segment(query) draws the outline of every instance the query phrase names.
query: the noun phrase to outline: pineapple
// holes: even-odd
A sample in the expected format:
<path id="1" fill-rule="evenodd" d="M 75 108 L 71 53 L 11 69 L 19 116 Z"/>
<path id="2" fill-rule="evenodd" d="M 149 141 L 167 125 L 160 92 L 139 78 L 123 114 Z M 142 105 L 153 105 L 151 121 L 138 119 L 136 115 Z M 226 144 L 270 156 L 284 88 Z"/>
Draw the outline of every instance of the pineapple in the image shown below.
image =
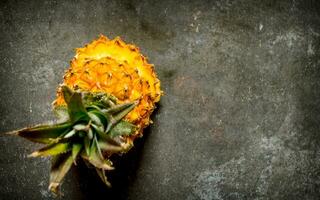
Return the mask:
<path id="1" fill-rule="evenodd" d="M 54 110 L 59 119 L 58 124 L 40 125 L 15 131 L 11 133 L 35 142 L 46 144 L 43 148 L 32 153 L 30 157 L 47 156 L 53 156 L 53 162 L 50 174 L 50 181 L 49 188 L 53 193 L 58 193 L 61 182 L 72 165 L 76 163 L 78 157 L 83 158 L 87 163 L 95 168 L 99 176 L 106 185 L 110 186 L 106 176 L 106 171 L 114 169 L 110 157 L 114 153 L 121 154 L 127 152 L 133 145 L 134 139 L 142 135 L 143 129 L 151 123 L 150 116 L 155 107 L 155 103 L 159 101 L 162 94 L 160 87 L 160 82 L 155 73 L 153 65 L 148 63 L 146 59 L 135 45 L 127 44 L 118 37 L 112 40 L 102 35 L 97 39 L 84 47 L 76 49 L 76 54 L 64 76 L 63 82 L 57 90 L 57 97 L 53 104 Z"/>

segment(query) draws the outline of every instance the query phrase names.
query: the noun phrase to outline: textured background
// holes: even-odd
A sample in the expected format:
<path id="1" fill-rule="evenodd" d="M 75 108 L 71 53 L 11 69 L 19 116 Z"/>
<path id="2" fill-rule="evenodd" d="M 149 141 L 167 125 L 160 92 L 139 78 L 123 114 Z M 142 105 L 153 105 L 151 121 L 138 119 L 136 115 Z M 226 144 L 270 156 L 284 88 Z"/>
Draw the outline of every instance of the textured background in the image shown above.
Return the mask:
<path id="1" fill-rule="evenodd" d="M 7 131 L 52 120 L 51 103 L 55 97 L 55 91 L 73 55 L 75 47 L 80 47 L 94 39 L 101 33 L 111 38 L 119 35 L 127 42 L 137 44 L 155 65 L 165 93 L 153 118 L 155 123 L 145 131 L 145 137 L 137 142 L 136 147 L 127 155 L 122 157 L 116 162 L 117 170 L 111 174 L 113 189 L 106 189 L 92 171 L 88 170 L 81 164 L 68 175 L 62 187 L 64 195 L 61 199 L 89 199 L 91 195 L 106 199 L 177 199 L 181 200 L 262 199 L 319 199 L 320 192 L 320 1 L 284 1 L 226 0 L 204 1 L 47 1 L 2 1 L 0 8 L 0 54 L 1 132 Z M 54 199 L 47 190 L 49 159 L 30 159 L 25 156 L 40 146 L 18 138 L 12 138 L 0 134 L 0 199 Z"/>

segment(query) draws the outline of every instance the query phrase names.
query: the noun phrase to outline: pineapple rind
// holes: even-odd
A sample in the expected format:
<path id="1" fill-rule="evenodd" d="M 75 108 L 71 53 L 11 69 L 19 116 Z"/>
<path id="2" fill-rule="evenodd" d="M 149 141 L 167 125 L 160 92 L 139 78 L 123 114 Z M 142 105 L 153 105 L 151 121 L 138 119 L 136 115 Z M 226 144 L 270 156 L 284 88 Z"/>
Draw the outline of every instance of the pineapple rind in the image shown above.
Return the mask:
<path id="1" fill-rule="evenodd" d="M 106 36 L 101 35 L 98 39 L 82 48 L 76 49 L 76 54 L 64 76 L 64 84 L 73 89 L 79 89 L 83 91 L 94 92 L 103 92 L 112 94 L 118 99 L 119 103 L 131 102 L 138 100 L 138 104 L 124 119 L 134 124 L 138 127 L 136 135 L 142 134 L 142 129 L 150 124 L 150 116 L 155 107 L 155 103 L 159 101 L 162 93 L 160 86 L 160 82 L 154 71 L 154 66 L 148 63 L 147 58 L 142 55 L 137 47 L 133 45 L 125 43 L 118 37 L 110 41 Z M 54 105 L 57 106 L 65 104 L 60 90 L 58 89 L 57 98 Z"/>

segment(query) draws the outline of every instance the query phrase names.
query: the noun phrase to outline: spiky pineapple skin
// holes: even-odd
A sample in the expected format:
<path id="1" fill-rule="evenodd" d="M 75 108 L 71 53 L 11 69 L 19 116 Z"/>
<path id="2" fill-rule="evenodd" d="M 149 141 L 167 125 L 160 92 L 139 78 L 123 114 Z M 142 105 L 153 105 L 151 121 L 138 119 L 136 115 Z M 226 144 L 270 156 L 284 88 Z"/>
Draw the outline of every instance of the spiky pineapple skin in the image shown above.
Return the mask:
<path id="1" fill-rule="evenodd" d="M 148 63 L 147 58 L 142 55 L 137 47 L 131 44 L 127 44 L 118 37 L 110 41 L 106 36 L 101 35 L 100 37 L 84 47 L 76 49 L 76 54 L 71 62 L 70 67 L 65 73 L 63 83 L 73 89 L 77 89 L 82 91 L 95 92 L 103 92 L 111 94 L 118 98 L 119 103 L 131 102 L 138 100 L 138 104 L 124 119 L 136 125 L 138 128 L 134 136 L 140 135 L 142 131 L 150 122 L 150 116 L 155 107 L 155 103 L 159 101 L 162 93 L 160 86 L 160 82 L 155 73 L 153 65 Z M 59 106 L 65 104 L 61 91 L 58 88 L 57 97 L 53 106 Z"/>
<path id="2" fill-rule="evenodd" d="M 53 104 L 55 112 L 59 120 L 55 124 L 39 125 L 14 131 L 7 134 L 20 136 L 34 142 L 47 145 L 29 155 L 32 157 L 49 156 L 53 157 L 50 173 L 50 180 L 49 189 L 59 195 L 59 187 L 62 183 L 64 177 L 78 158 L 84 159 L 87 164 L 94 167 L 102 181 L 108 186 L 112 184 L 107 180 L 106 171 L 114 169 L 111 159 L 112 154 L 122 154 L 130 150 L 136 137 L 142 135 L 142 129 L 151 122 L 150 116 L 161 96 L 160 82 L 155 73 L 154 68 L 134 45 L 127 44 L 119 38 L 111 40 L 102 35 L 98 39 L 82 48 L 76 49 L 76 54 L 70 64 L 70 68 L 65 72 L 63 83 L 59 86 L 56 99 Z"/>

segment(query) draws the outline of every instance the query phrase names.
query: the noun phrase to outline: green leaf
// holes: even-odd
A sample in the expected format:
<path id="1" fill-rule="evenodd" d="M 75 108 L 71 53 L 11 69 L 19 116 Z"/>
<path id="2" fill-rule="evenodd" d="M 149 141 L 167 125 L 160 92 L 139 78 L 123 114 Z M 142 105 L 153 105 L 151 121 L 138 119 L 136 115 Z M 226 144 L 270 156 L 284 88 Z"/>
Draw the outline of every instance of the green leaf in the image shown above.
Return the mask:
<path id="1" fill-rule="evenodd" d="M 101 102 L 107 107 L 111 107 L 116 105 L 116 101 L 113 101 L 109 99 L 106 99 L 105 101 L 105 99 Z"/>
<path id="2" fill-rule="evenodd" d="M 137 102 L 132 102 L 134 103 L 130 103 L 130 105 L 125 105 L 127 106 L 122 107 L 122 110 L 119 110 L 116 114 L 115 116 L 111 116 L 108 111 L 104 112 L 106 117 L 109 121 L 109 123 L 107 127 L 105 132 L 107 132 L 108 133 L 113 127 L 114 126 L 124 117 L 137 105 Z"/>
<path id="3" fill-rule="evenodd" d="M 133 106 L 133 109 L 136 104 L 133 102 L 129 102 L 131 103 L 127 103 L 116 105 L 110 108 L 105 111 L 106 112 L 110 114 L 115 114 L 123 111 Z"/>
<path id="4" fill-rule="evenodd" d="M 104 130 L 102 126 L 97 126 L 97 125 L 92 123 L 91 126 L 92 127 L 94 127 L 92 128 L 98 132 L 99 130 L 99 133 L 97 134 L 103 133 Z"/>
<path id="5" fill-rule="evenodd" d="M 111 187 L 111 185 L 109 181 L 108 182 L 107 178 L 105 174 L 105 170 L 96 168 L 96 171 L 98 175 L 102 181 L 107 187 Z"/>
<path id="6" fill-rule="evenodd" d="M 99 126 L 103 126 L 102 127 L 104 126 L 102 121 L 104 117 L 97 111 L 91 111 L 89 112 L 88 113 L 88 114 L 93 123 Z"/>
<path id="7" fill-rule="evenodd" d="M 97 93 L 87 92 L 83 92 L 83 100 L 84 104 L 89 105 L 90 105 L 94 102 L 98 102 L 101 98 L 101 95 Z"/>
<path id="8" fill-rule="evenodd" d="M 123 120 L 121 121 L 114 126 L 110 131 L 109 135 L 112 137 L 127 135 L 130 135 L 134 133 L 136 129 L 136 128 L 137 127 L 132 124 L 126 121 Z"/>
<path id="9" fill-rule="evenodd" d="M 51 144 L 37 151 L 36 151 L 29 155 L 31 157 L 47 156 L 51 156 L 59 154 L 65 153 L 70 150 L 71 150 L 71 146 L 69 142 L 65 142 L 63 143 L 57 143 Z"/>
<path id="10" fill-rule="evenodd" d="M 100 108 L 108 108 L 113 105 L 114 105 L 113 101 L 111 106 L 108 101 L 107 103 L 106 100 L 115 99 L 115 97 L 111 97 L 111 95 L 107 93 L 93 93 L 87 92 L 89 93 L 83 92 L 83 102 L 86 107 L 91 107 L 92 105 L 96 106 Z"/>
<path id="11" fill-rule="evenodd" d="M 66 85 L 62 85 L 61 88 L 62 93 L 65 101 L 67 104 L 71 101 L 70 100 L 74 93 L 74 91 L 67 86 Z"/>
<path id="12" fill-rule="evenodd" d="M 81 120 L 88 121 L 89 119 L 89 117 L 85 108 L 82 103 L 81 96 L 81 94 L 79 93 L 74 93 L 74 95 L 72 96 L 68 105 L 68 110 L 70 118 L 70 119 L 72 122 L 76 122 Z"/>
<path id="13" fill-rule="evenodd" d="M 117 102 L 117 98 L 115 96 L 108 94 L 106 94 L 101 97 L 101 102 L 104 106 L 105 107 L 110 107 L 114 106 Z"/>
<path id="14" fill-rule="evenodd" d="M 120 147 L 121 145 L 122 144 L 112 138 L 104 132 L 103 131 L 98 128 L 100 127 L 98 127 L 93 124 L 92 125 L 92 126 L 96 132 L 99 138 L 102 142 L 106 142 L 112 144 L 110 145 L 118 146 Z"/>
<path id="15" fill-rule="evenodd" d="M 52 165 L 50 173 L 50 181 L 49 190 L 57 194 L 59 193 L 58 190 L 62 180 L 70 169 L 72 165 L 73 161 L 73 159 L 71 153 L 66 153 L 68 154 L 62 154 L 58 155 L 53 158 Z"/>
<path id="16" fill-rule="evenodd" d="M 82 149 L 83 145 L 79 143 L 75 143 L 74 145 L 73 143 L 72 150 L 72 154 L 73 162 L 76 163 L 76 159 L 78 155 Z"/>
<path id="17" fill-rule="evenodd" d="M 74 130 L 77 131 L 85 131 L 87 129 L 87 125 L 83 124 L 75 124 L 73 127 Z"/>
<path id="18" fill-rule="evenodd" d="M 91 147 L 90 149 L 91 145 L 91 141 L 87 135 L 84 137 L 84 143 L 85 151 L 88 156 L 90 156 L 91 152 Z"/>
<path id="19" fill-rule="evenodd" d="M 84 121 L 88 121 L 89 119 L 89 117 L 85 108 L 82 102 L 82 100 L 81 93 L 75 92 L 74 92 L 69 88 L 66 86 L 62 86 L 62 90 L 64 97 L 65 100 L 67 104 L 69 117 L 71 121 L 71 122 Z"/>
<path id="20" fill-rule="evenodd" d="M 93 139 L 93 135 L 94 136 L 92 128 L 89 128 L 88 132 L 87 133 L 88 137 L 90 140 Z"/>
<path id="21" fill-rule="evenodd" d="M 99 148 L 103 151 L 112 152 L 116 153 L 121 152 L 124 150 L 122 146 L 120 145 L 115 145 L 108 142 L 104 140 L 103 141 L 101 140 L 99 141 L 98 142 Z"/>
<path id="22" fill-rule="evenodd" d="M 71 129 L 71 125 L 70 121 L 65 123 L 50 125 L 39 125 L 34 127 L 21 129 L 21 130 L 14 131 L 8 134 L 12 134 L 20 136 L 25 138 L 31 141 L 40 143 L 49 144 L 53 142 L 54 140 L 62 135 L 67 131 Z"/>
<path id="23" fill-rule="evenodd" d="M 87 160 L 94 166 L 97 168 L 102 169 L 109 170 L 113 170 L 112 163 L 108 159 L 104 159 L 100 150 L 97 145 L 99 144 L 94 140 L 92 145 L 91 147 L 90 156 L 89 156 L 82 154 L 82 157 Z"/>
<path id="24" fill-rule="evenodd" d="M 64 134 L 64 138 L 69 138 L 76 134 L 76 130 L 73 129 L 70 131 L 65 135 Z"/>
<path id="25" fill-rule="evenodd" d="M 99 110 L 100 112 L 101 109 L 98 105 L 92 104 L 88 106 L 86 106 L 87 111 L 89 112 L 93 110 Z"/>

